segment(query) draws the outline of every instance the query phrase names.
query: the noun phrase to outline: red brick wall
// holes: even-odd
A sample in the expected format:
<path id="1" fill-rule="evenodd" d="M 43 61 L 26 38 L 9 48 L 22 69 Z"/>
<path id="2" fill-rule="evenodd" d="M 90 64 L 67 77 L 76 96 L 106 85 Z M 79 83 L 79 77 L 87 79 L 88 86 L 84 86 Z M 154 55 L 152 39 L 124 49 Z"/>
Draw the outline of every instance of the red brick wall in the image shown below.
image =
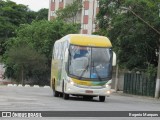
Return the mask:
<path id="1" fill-rule="evenodd" d="M 88 24 L 88 15 L 84 15 L 83 20 L 83 24 Z"/>
<path id="2" fill-rule="evenodd" d="M 64 2 L 60 2 L 59 4 L 59 8 L 62 9 L 64 8 Z"/>
<path id="3" fill-rule="evenodd" d="M 84 9 L 87 10 L 89 9 L 89 1 L 84 1 Z"/>
<path id="4" fill-rule="evenodd" d="M 87 34 L 88 32 L 88 30 L 82 30 L 82 34 Z"/>
<path id="5" fill-rule="evenodd" d="M 55 3 L 53 2 L 51 2 L 51 11 L 54 11 L 55 9 Z"/>

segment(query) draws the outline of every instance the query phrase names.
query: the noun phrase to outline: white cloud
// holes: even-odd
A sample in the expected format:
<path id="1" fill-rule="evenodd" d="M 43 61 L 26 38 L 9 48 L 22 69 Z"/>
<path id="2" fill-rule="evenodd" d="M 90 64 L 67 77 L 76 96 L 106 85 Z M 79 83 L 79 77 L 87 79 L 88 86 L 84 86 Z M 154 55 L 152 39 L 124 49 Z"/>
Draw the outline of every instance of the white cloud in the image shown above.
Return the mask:
<path id="1" fill-rule="evenodd" d="M 48 10 L 49 6 L 49 0 L 9 0 L 15 2 L 18 4 L 21 4 L 28 5 L 28 6 L 31 10 L 36 11 L 40 10 L 42 8 L 47 8 Z"/>

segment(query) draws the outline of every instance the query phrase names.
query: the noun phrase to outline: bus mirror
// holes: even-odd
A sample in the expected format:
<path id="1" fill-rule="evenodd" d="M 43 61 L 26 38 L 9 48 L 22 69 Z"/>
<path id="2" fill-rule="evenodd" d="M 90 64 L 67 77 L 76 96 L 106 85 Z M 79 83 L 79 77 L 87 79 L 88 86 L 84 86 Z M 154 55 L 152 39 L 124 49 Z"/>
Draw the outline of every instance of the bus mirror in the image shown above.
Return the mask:
<path id="1" fill-rule="evenodd" d="M 65 63 L 68 62 L 68 50 L 65 51 L 64 61 Z"/>
<path id="2" fill-rule="evenodd" d="M 112 62 L 112 66 L 116 66 L 116 55 L 114 51 L 113 53 L 113 57 Z"/>

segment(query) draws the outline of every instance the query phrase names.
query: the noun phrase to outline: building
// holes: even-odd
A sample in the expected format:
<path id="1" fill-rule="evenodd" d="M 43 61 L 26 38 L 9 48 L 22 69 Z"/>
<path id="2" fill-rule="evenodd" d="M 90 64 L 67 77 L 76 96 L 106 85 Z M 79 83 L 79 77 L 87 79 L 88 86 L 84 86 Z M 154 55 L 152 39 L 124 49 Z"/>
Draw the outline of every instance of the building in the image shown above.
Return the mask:
<path id="1" fill-rule="evenodd" d="M 82 9 L 78 15 L 79 15 L 78 18 L 77 22 L 81 23 L 81 28 L 80 33 L 83 34 L 92 34 L 92 32 L 95 32 L 96 28 L 96 15 L 99 11 L 99 0 L 80 0 L 80 3 L 81 1 L 83 6 Z M 51 20 L 55 18 L 56 16 L 55 12 L 56 10 L 66 8 L 64 7 L 68 4 L 70 4 L 75 0 L 50 0 L 49 2 L 50 4 L 49 3 L 50 8 L 49 6 L 49 11 L 48 20 Z"/>

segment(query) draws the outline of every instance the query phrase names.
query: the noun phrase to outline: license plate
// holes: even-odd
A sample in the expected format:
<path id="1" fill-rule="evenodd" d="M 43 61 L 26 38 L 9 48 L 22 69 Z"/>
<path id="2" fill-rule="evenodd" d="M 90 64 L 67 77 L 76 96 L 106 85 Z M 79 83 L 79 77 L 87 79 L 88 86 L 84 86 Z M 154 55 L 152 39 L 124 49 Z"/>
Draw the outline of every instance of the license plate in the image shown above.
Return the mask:
<path id="1" fill-rule="evenodd" d="M 91 90 L 86 90 L 85 93 L 93 93 L 93 91 Z"/>

